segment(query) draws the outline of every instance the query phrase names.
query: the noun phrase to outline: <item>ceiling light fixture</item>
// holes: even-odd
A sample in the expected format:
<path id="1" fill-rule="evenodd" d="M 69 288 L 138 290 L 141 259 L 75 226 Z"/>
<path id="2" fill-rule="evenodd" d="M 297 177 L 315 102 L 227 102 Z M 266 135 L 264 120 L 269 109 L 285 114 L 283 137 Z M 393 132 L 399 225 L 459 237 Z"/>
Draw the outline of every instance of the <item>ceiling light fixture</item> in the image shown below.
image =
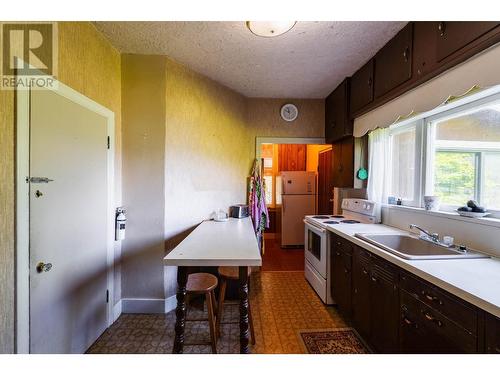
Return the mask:
<path id="1" fill-rule="evenodd" d="M 292 29 L 295 25 L 297 21 L 247 21 L 246 25 L 251 32 L 255 35 L 262 37 L 273 37 L 281 35 L 287 32 Z"/>

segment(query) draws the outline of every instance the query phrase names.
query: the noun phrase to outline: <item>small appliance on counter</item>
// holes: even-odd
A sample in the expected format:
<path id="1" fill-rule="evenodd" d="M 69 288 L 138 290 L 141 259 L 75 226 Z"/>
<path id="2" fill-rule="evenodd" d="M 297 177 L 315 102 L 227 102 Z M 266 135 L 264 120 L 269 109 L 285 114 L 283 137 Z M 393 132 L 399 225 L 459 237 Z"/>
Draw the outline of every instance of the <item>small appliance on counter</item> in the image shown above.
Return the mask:
<path id="1" fill-rule="evenodd" d="M 244 218 L 249 216 L 249 206 L 244 204 L 239 204 L 231 206 L 229 211 L 230 217 L 235 218 Z"/>

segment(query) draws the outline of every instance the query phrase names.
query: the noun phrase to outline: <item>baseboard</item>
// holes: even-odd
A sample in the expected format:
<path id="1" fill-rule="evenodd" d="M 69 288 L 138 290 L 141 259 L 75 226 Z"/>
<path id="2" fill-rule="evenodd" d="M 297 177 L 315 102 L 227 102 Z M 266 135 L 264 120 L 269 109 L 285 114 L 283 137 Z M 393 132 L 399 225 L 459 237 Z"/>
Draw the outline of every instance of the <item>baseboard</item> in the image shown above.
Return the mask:
<path id="1" fill-rule="evenodd" d="M 176 294 L 165 299 L 165 313 L 167 313 L 175 309 L 177 304 Z"/>
<path id="2" fill-rule="evenodd" d="M 113 307 L 113 322 L 114 322 L 119 318 L 122 313 L 122 300 L 119 300 Z"/>
<path id="3" fill-rule="evenodd" d="M 121 303 L 123 313 L 165 313 L 165 307 L 166 303 L 165 299 L 153 299 L 131 298 L 122 298 Z"/>

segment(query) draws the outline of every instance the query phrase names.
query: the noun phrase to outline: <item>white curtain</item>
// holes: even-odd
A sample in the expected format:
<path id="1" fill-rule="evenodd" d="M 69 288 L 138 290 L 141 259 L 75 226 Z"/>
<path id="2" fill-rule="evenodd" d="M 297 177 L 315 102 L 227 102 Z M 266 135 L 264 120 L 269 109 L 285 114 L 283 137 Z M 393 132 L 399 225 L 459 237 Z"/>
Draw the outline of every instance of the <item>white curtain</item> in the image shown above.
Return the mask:
<path id="1" fill-rule="evenodd" d="M 368 138 L 369 139 L 368 146 L 368 165 L 369 171 L 367 188 L 368 198 L 378 203 L 376 214 L 379 220 L 381 219 L 381 205 L 387 203 L 388 191 L 390 185 L 390 181 L 387 181 L 387 177 L 390 176 L 389 170 L 390 166 L 390 143 L 389 128 L 383 128 L 370 131 Z"/>

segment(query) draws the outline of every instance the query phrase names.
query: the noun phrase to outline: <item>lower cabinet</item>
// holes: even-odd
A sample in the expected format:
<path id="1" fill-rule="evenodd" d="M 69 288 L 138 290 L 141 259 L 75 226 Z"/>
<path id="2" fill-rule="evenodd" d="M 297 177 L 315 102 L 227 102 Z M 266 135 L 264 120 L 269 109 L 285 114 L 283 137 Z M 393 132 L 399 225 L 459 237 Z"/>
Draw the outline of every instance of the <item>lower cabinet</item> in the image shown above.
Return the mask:
<path id="1" fill-rule="evenodd" d="M 375 258 L 372 263 L 370 292 L 371 312 L 371 332 L 370 341 L 372 345 L 378 352 L 387 353 L 394 353 L 398 352 L 398 339 L 399 317 L 398 309 L 399 305 L 398 270 L 387 262 L 377 258 Z"/>
<path id="2" fill-rule="evenodd" d="M 339 236 L 332 236 L 330 243 L 332 255 L 331 259 L 332 283 L 332 296 L 336 303 L 339 310 L 345 317 L 350 318 L 351 314 L 352 301 L 351 297 L 352 269 L 352 248 L 349 242 L 340 238 Z"/>
<path id="3" fill-rule="evenodd" d="M 371 333 L 371 304 L 370 293 L 371 277 L 370 273 L 371 269 L 371 254 L 359 247 L 355 246 L 353 250 L 352 279 L 352 321 L 358 332 L 363 338 L 369 338 Z"/>
<path id="4" fill-rule="evenodd" d="M 485 349 L 487 353 L 496 354 L 500 354 L 500 319 L 488 314 L 487 315 L 485 321 Z"/>
<path id="5" fill-rule="evenodd" d="M 351 320 L 353 326 L 363 338 L 377 353 L 476 353 L 478 352 L 500 353 L 500 319 L 488 314 L 463 300 L 369 252 L 339 236 L 331 234 L 331 248 L 332 294 L 342 315 Z"/>
<path id="6" fill-rule="evenodd" d="M 431 308 L 407 292 L 402 289 L 400 299 L 401 303 L 400 308 L 400 350 L 404 353 L 420 353 L 424 354 L 441 353 L 473 353 L 477 352 L 477 337 L 472 335 L 461 327 L 457 325 L 439 312 Z"/>
<path id="7" fill-rule="evenodd" d="M 359 334 L 367 340 L 376 351 L 384 353 L 398 353 L 399 304 L 398 269 L 379 259 L 355 245 L 353 252 L 352 277 L 352 322 Z"/>

